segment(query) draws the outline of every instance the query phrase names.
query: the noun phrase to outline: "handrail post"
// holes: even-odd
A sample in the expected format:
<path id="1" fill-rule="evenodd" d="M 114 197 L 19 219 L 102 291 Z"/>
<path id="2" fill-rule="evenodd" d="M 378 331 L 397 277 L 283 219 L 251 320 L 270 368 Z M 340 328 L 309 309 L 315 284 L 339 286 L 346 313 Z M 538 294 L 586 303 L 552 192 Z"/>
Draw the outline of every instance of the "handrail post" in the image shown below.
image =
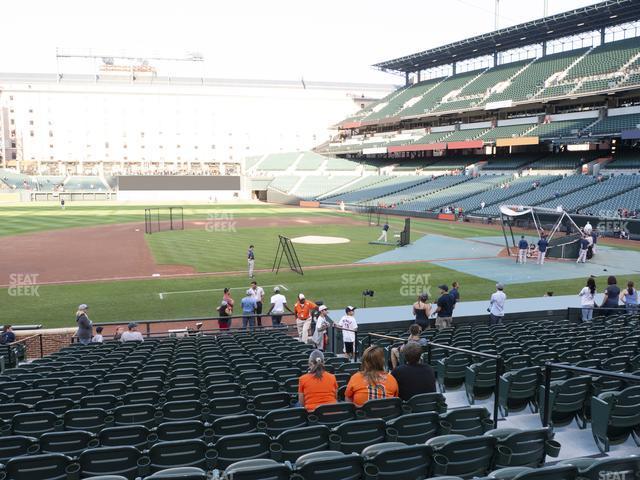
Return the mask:
<path id="1" fill-rule="evenodd" d="M 551 381 L 552 365 L 550 362 L 546 362 L 544 371 L 545 373 L 545 391 L 543 403 L 543 417 L 542 421 L 543 427 L 548 427 L 549 423 L 549 417 L 550 415 L 549 408 Z"/>
<path id="2" fill-rule="evenodd" d="M 357 361 L 358 361 L 359 350 L 361 350 L 358 347 L 358 333 L 356 330 L 354 333 L 354 360 Z"/>
<path id="3" fill-rule="evenodd" d="M 336 352 L 336 330 L 335 326 L 332 325 L 331 328 L 331 352 L 335 354 Z"/>
<path id="4" fill-rule="evenodd" d="M 427 357 L 428 365 L 431 365 L 432 361 L 432 346 L 431 342 L 428 342 L 427 345 Z"/>
<path id="5" fill-rule="evenodd" d="M 146 322 L 146 336 L 148 339 L 151 335 L 150 328 L 150 322 Z"/>
<path id="6" fill-rule="evenodd" d="M 40 354 L 40 358 L 43 358 L 44 356 L 43 341 L 42 334 L 39 334 L 39 342 Z"/>
<path id="7" fill-rule="evenodd" d="M 496 429 L 498 428 L 499 404 L 500 382 L 501 374 L 504 367 L 504 363 L 502 358 L 499 354 L 496 360 L 495 382 L 494 393 L 493 419 L 493 428 Z"/>

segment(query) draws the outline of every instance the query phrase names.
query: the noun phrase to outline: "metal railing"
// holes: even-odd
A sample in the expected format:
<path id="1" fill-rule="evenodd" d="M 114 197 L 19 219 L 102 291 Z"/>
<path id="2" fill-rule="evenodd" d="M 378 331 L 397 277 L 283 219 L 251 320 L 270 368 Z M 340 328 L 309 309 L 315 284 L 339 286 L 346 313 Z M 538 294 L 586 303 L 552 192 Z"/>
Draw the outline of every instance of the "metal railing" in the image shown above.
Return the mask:
<path id="1" fill-rule="evenodd" d="M 492 416 L 494 429 L 498 427 L 499 405 L 500 378 L 504 369 L 504 361 L 501 356 L 447 345 L 443 345 L 429 341 L 426 346 L 427 360 L 431 365 L 433 348 L 440 348 L 449 351 L 467 354 L 472 356 L 495 360 L 496 361 L 493 414 Z M 368 333 L 369 345 L 371 345 L 371 337 L 381 338 L 399 342 L 405 343 L 407 339 L 380 334 Z"/>
<path id="2" fill-rule="evenodd" d="M 144 327 L 144 336 L 149 337 L 156 335 L 166 335 L 169 331 L 157 332 L 151 332 L 152 325 L 175 324 L 184 323 L 182 324 L 202 323 L 204 328 L 206 323 L 222 320 L 231 322 L 235 319 L 250 318 L 267 318 L 275 316 L 280 316 L 282 320 L 288 317 L 296 318 L 294 314 L 289 313 L 278 315 L 262 313 L 263 314 L 238 314 L 222 317 L 218 316 L 196 317 L 173 319 L 149 320 L 127 320 L 111 322 L 94 322 L 92 327 L 105 326 L 122 326 L 126 327 L 129 323 L 133 322 Z M 229 329 L 219 328 L 210 328 L 200 329 L 197 331 L 230 331 L 245 330 L 241 327 L 230 327 Z M 254 325 L 253 329 L 264 329 L 270 326 L 258 326 Z"/>
<path id="3" fill-rule="evenodd" d="M 545 388 L 543 404 L 543 414 L 542 423 L 543 427 L 548 427 L 550 416 L 550 404 L 551 376 L 553 369 L 582 373 L 592 376 L 605 377 L 631 382 L 640 382 L 640 376 L 624 373 L 594 369 L 559 363 L 547 362 L 544 366 L 544 374 Z"/>

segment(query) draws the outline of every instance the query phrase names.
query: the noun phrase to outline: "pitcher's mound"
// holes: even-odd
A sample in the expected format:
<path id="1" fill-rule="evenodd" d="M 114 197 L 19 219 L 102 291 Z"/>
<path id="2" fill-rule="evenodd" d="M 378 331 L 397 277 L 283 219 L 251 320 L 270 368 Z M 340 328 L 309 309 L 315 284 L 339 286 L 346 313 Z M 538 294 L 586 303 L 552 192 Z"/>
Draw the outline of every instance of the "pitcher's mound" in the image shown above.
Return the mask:
<path id="1" fill-rule="evenodd" d="M 306 236 L 292 238 L 291 240 L 293 243 L 308 244 L 320 245 L 349 243 L 351 241 L 347 238 L 341 237 L 319 236 L 312 235 Z"/>

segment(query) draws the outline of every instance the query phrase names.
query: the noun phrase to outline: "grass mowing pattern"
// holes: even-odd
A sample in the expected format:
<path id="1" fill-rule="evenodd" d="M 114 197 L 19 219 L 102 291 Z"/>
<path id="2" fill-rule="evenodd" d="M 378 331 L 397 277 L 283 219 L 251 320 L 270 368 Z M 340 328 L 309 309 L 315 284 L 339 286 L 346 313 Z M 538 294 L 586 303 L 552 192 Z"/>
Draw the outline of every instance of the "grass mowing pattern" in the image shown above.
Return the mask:
<path id="1" fill-rule="evenodd" d="M 73 285 L 39 286 L 38 296 L 23 297 L 11 296 L 7 289 L 1 290 L 0 323 L 41 323 L 46 327 L 75 326 L 74 314 L 78 303 L 88 303 L 91 307 L 91 318 L 95 321 L 115 321 L 198 317 L 212 315 L 221 297 L 220 292 L 171 295 L 160 301 L 158 292 L 235 287 L 234 298 L 239 299 L 249 280 L 243 274 L 235 276 L 89 283 Z M 239 229 L 236 235 L 193 230 L 155 234 L 147 238 L 158 261 L 164 263 L 190 264 L 201 270 L 225 271 L 246 269 L 246 248 L 251 241 L 257 245 L 256 268 L 271 268 L 277 233 L 298 236 L 312 234 L 349 237 L 353 242 L 340 245 L 320 246 L 296 244 L 296 248 L 304 266 L 348 263 L 384 251 L 390 247 L 368 245 L 368 241 L 378 238 L 380 226 L 366 226 L 367 216 L 355 216 L 363 220 L 363 226 L 350 227 L 330 225 L 275 229 Z M 376 265 L 310 270 L 302 277 L 285 269 L 277 276 L 270 273 L 258 275 L 259 284 L 285 284 L 290 290 L 286 293 L 291 304 L 301 290 L 310 298 L 324 300 L 332 308 L 340 308 L 348 304 L 361 305 L 363 289 L 375 289 L 375 297 L 367 302 L 368 306 L 408 305 L 414 301 L 413 295 L 403 295 L 403 275 L 428 274 L 432 297 L 437 295 L 436 286 L 456 280 L 460 282 L 462 300 L 485 300 L 494 290 L 494 282 L 431 264 L 406 264 L 400 265 Z M 0 236 L 81 226 L 135 222 L 142 223 L 144 205 L 82 204 L 73 203 L 64 212 L 56 205 L 5 206 L 0 209 Z M 231 214 L 237 218 L 291 215 L 301 217 L 354 215 L 331 211 L 255 205 L 190 205 L 184 207 L 185 219 L 207 219 L 210 213 Z M 500 231 L 489 226 L 455 222 L 412 219 L 412 232 L 414 240 L 426 232 L 460 238 L 485 235 L 496 236 Z M 510 298 L 527 297 L 541 297 L 550 289 L 555 295 L 576 294 L 584 286 L 585 279 L 575 279 L 508 285 L 506 291 Z M 399 231 L 404 223 L 402 217 L 388 217 L 393 231 Z M 606 283 L 606 277 L 598 277 L 597 282 L 600 291 Z M 630 242 L 622 248 L 640 249 L 636 242 Z"/>

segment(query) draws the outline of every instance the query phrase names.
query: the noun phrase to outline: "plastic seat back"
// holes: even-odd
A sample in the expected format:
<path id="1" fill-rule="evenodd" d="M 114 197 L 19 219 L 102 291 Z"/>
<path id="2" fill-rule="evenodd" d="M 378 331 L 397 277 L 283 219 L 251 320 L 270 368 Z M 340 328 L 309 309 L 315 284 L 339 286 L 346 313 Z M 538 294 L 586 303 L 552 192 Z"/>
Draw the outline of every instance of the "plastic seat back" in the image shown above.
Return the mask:
<path id="1" fill-rule="evenodd" d="M 149 429 L 141 425 L 131 425 L 127 426 L 120 426 L 104 428 L 98 433 L 97 438 L 101 446 L 131 446 L 135 447 L 141 451 L 147 448 L 149 435 L 150 433 Z"/>
<path id="2" fill-rule="evenodd" d="M 328 427 L 324 425 L 316 425 L 314 426 L 290 429 L 277 436 L 271 444 L 271 458 L 280 461 L 288 461 L 293 463 L 301 456 L 308 453 L 327 450 L 330 448 L 330 431 Z"/>
<path id="3" fill-rule="evenodd" d="M 95 477 L 101 475 L 117 475 L 133 480 L 140 474 L 138 462 L 141 456 L 141 452 L 133 446 L 120 446 L 118 447 L 105 447 L 88 449 L 82 452 L 78 458 L 78 463 L 80 467 L 80 472 L 82 477 Z"/>
<path id="4" fill-rule="evenodd" d="M 4 470 L 8 479 L 15 480 L 67 480 L 67 469 L 72 461 L 67 455 L 51 453 L 53 454 L 46 454 L 27 456 L 21 456 L 10 459 L 6 464 Z"/>
<path id="5" fill-rule="evenodd" d="M 419 413 L 412 413 L 403 415 L 387 422 L 387 437 L 399 442 L 409 445 L 419 444 L 423 444 L 428 440 L 440 434 L 440 416 L 435 412 L 421 412 Z"/>
<path id="6" fill-rule="evenodd" d="M 390 442 L 369 446 L 363 450 L 362 455 L 365 463 L 364 466 L 366 476 L 382 480 L 387 479 L 396 479 L 409 478 L 414 479 L 425 478 L 429 473 L 431 466 L 431 460 L 433 453 L 433 449 L 426 445 L 412 445 L 410 446 L 395 442 Z"/>
<path id="7" fill-rule="evenodd" d="M 368 446 L 378 443 L 384 442 L 386 437 L 386 425 L 384 421 L 380 419 L 367 419 L 346 422 L 333 429 L 333 433 L 338 437 L 332 437 L 332 441 L 335 445 L 334 449 L 336 449 L 344 453 L 359 453 Z"/>
<path id="8" fill-rule="evenodd" d="M 270 454 L 270 437 L 264 433 L 250 433 L 248 434 L 229 435 L 221 438 L 216 442 L 214 448 L 216 455 L 216 464 L 217 468 L 224 469 L 235 462 L 243 460 L 269 458 Z"/>

